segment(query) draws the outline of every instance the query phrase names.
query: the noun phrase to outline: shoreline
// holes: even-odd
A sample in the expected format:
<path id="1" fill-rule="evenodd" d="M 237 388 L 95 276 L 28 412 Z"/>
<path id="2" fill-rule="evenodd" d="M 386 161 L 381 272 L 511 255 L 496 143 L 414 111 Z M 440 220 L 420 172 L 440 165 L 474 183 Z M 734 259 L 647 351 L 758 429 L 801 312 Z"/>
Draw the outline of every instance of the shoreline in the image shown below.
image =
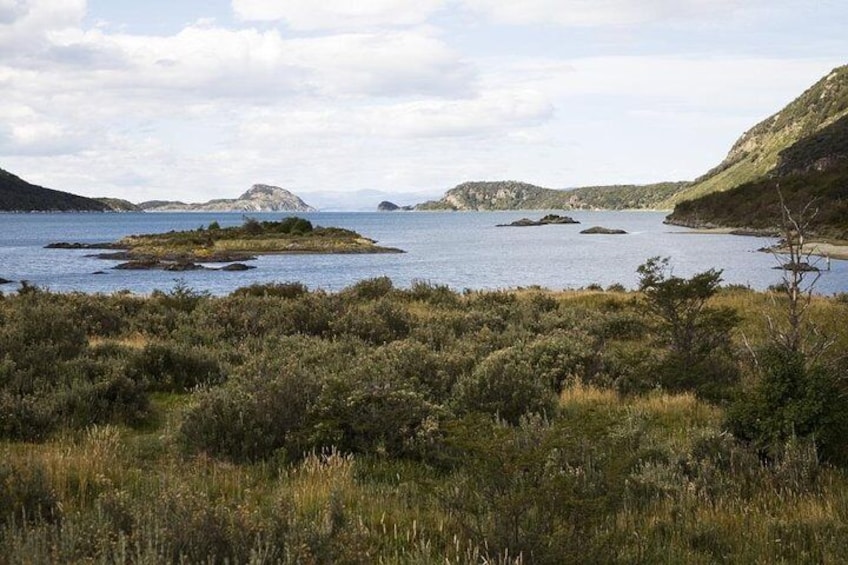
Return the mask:
<path id="1" fill-rule="evenodd" d="M 836 260 L 843 260 L 848 261 L 848 242 L 835 243 L 813 239 L 804 244 L 805 254 Z M 686 228 L 682 230 L 669 232 L 677 234 L 708 235 L 737 235 L 747 237 L 779 237 L 771 233 L 762 232 L 737 228 L 723 227 L 715 227 L 713 228 Z M 775 253 L 785 253 L 787 249 L 779 244 L 769 247 L 764 247 L 759 251 Z"/>

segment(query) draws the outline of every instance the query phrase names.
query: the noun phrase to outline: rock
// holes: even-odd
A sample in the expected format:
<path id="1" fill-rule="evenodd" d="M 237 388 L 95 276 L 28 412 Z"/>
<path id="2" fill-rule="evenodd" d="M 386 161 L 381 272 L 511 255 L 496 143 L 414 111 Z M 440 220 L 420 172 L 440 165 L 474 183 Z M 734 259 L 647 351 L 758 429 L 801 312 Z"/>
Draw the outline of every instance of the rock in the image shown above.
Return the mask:
<path id="1" fill-rule="evenodd" d="M 178 272 L 186 271 L 203 270 L 204 266 L 188 261 L 179 261 L 175 262 L 169 261 L 164 261 L 153 258 L 131 260 L 117 265 L 112 269 L 125 270 L 160 270 Z"/>
<path id="2" fill-rule="evenodd" d="M 0 285 L 9 284 L 15 281 L 13 281 L 0 277 Z"/>
<path id="3" fill-rule="evenodd" d="M 103 271 L 96 271 L 91 274 L 93 275 L 103 275 L 107 274 Z"/>
<path id="4" fill-rule="evenodd" d="M 141 260 L 133 260 L 121 263 L 113 267 L 113 269 L 122 270 L 150 270 L 163 268 L 163 263 L 156 259 L 145 259 Z"/>
<path id="5" fill-rule="evenodd" d="M 233 263 L 220 268 L 220 270 L 225 271 L 244 271 L 256 268 L 255 266 L 247 265 L 243 263 Z"/>
<path id="6" fill-rule="evenodd" d="M 89 243 L 67 242 L 55 242 L 45 245 L 44 249 L 120 249 L 122 248 L 113 243 Z"/>
<path id="7" fill-rule="evenodd" d="M 773 267 L 773 269 L 780 269 L 789 271 L 800 272 L 811 272 L 820 271 L 819 268 L 807 262 L 802 262 L 795 263 L 789 262 Z"/>
<path id="8" fill-rule="evenodd" d="M 167 271 L 180 272 L 187 271 L 202 270 L 206 268 L 204 266 L 191 262 L 177 262 L 173 263 L 164 263 L 163 270 Z"/>
<path id="9" fill-rule="evenodd" d="M 556 214 L 549 214 L 538 220 L 532 220 L 528 218 L 523 218 L 508 224 L 498 224 L 497 227 L 523 227 L 549 225 L 568 224 L 578 224 L 581 223 L 568 216 L 560 216 Z"/>
<path id="10" fill-rule="evenodd" d="M 627 234 L 626 230 L 606 228 L 599 226 L 596 226 L 583 230 L 578 233 L 583 234 L 606 234 L 610 235 Z"/>
<path id="11" fill-rule="evenodd" d="M 392 202 L 388 201 L 383 201 L 378 204 L 377 211 L 395 211 L 400 209 L 400 206 Z"/>
<path id="12" fill-rule="evenodd" d="M 115 252 L 111 252 L 86 255 L 86 257 L 101 259 L 112 260 L 118 260 L 125 261 L 138 260 L 137 254 L 136 256 L 127 251 L 119 251 Z"/>

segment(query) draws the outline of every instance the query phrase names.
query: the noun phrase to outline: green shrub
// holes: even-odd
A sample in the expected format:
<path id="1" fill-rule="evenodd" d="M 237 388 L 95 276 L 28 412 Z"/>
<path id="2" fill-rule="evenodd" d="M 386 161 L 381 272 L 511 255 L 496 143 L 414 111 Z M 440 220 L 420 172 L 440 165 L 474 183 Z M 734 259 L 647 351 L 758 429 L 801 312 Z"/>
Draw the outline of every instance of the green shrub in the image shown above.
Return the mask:
<path id="1" fill-rule="evenodd" d="M 392 281 L 388 276 L 375 277 L 377 278 L 365 279 L 360 281 L 342 291 L 341 295 L 345 297 L 351 297 L 360 300 L 377 300 L 385 297 L 394 291 L 394 286 Z"/>
<path id="2" fill-rule="evenodd" d="M 113 360 L 99 360 L 86 357 L 82 357 L 66 364 L 63 368 L 64 387 L 57 388 L 53 394 L 57 413 L 63 424 L 72 429 L 82 429 L 95 424 L 110 423 L 119 423 L 129 425 L 138 425 L 146 422 L 150 414 L 150 405 L 145 385 L 126 376 L 120 362 Z"/>
<path id="3" fill-rule="evenodd" d="M 307 415 L 319 391 L 319 383 L 305 374 L 284 372 L 270 378 L 263 376 L 230 380 L 225 386 L 212 388 L 198 393 L 197 402 L 186 414 L 179 432 L 181 444 L 188 452 L 205 452 L 211 455 L 235 461 L 253 461 L 265 459 L 278 452 L 289 458 L 297 459 L 310 449 L 303 439 L 307 432 Z"/>
<path id="4" fill-rule="evenodd" d="M 197 386 L 220 384 L 226 378 L 212 351 L 200 349 L 193 349 L 174 344 L 153 342 L 147 345 L 140 351 L 129 357 L 126 366 L 126 372 L 129 378 L 144 385 L 149 391 L 174 392 L 186 392 Z"/>
<path id="5" fill-rule="evenodd" d="M 236 289 L 229 295 L 235 297 L 242 296 L 265 297 L 276 297 L 290 299 L 300 298 L 308 293 L 308 289 L 304 284 L 297 282 L 285 282 L 283 283 L 257 283 L 249 286 Z"/>
<path id="6" fill-rule="evenodd" d="M 388 378 L 362 368 L 357 374 L 340 375 L 325 382 L 311 414 L 313 424 L 312 435 L 315 447 L 335 447 L 345 452 L 377 454 L 392 457 L 425 457 L 436 450 L 441 433 L 439 423 L 441 410 L 410 384 L 395 378 Z"/>
<path id="7" fill-rule="evenodd" d="M 334 335 L 350 335 L 355 336 L 371 344 L 379 345 L 407 337 L 413 322 L 412 318 L 408 311 L 390 298 L 383 298 L 365 304 L 351 307 L 338 319 L 334 321 L 332 326 Z"/>
<path id="8" fill-rule="evenodd" d="M 556 392 L 548 382 L 538 376 L 525 347 L 518 346 L 494 352 L 483 360 L 470 375 L 457 382 L 455 393 L 455 405 L 460 412 L 480 412 L 496 416 L 512 424 L 517 424 L 522 416 L 533 413 L 553 415 L 557 405 Z"/>
<path id="9" fill-rule="evenodd" d="M 753 444 L 764 455 L 774 458 L 792 438 L 810 439 L 814 441 L 823 460 L 842 465 L 848 465 L 848 408 L 844 401 L 846 390 L 845 377 L 847 372 L 844 367 L 809 366 L 802 353 L 771 345 L 758 354 L 760 372 L 751 385 L 743 390 L 728 412 L 728 424 L 734 435 Z"/>
<path id="10" fill-rule="evenodd" d="M 412 285 L 407 294 L 411 299 L 428 303 L 435 306 L 454 307 L 459 304 L 460 296 L 446 285 L 439 285 L 427 281 L 415 280 Z"/>
<path id="11" fill-rule="evenodd" d="M 60 502 L 49 480 L 42 464 L 32 461 L 15 462 L 0 460 L 0 526 L 4 526 L 9 523 L 22 524 L 37 522 L 59 522 L 63 516 Z"/>
<path id="12" fill-rule="evenodd" d="M 4 390 L 0 394 L 0 438 L 22 441 L 43 441 L 54 431 L 59 422 L 56 406 L 56 400 L 48 393 L 17 395 Z"/>
<path id="13" fill-rule="evenodd" d="M 272 230 L 280 233 L 294 235 L 302 235 L 310 233 L 314 230 L 312 223 L 308 220 L 298 217 L 288 217 L 278 222 L 263 222 L 263 227 L 267 230 Z"/>

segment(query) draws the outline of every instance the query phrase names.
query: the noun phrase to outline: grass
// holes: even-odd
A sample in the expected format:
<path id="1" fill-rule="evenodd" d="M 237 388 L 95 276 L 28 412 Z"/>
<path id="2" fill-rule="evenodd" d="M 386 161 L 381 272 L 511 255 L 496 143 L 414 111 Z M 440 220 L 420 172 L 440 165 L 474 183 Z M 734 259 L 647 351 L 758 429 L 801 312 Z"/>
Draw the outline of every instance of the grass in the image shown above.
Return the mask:
<path id="1" fill-rule="evenodd" d="M 822 463 L 812 443 L 799 437 L 789 441 L 769 463 L 725 431 L 725 405 L 709 403 L 690 391 L 674 393 L 654 387 L 633 393 L 617 387 L 609 347 L 633 348 L 635 358 L 660 347 L 634 292 L 552 292 L 530 288 L 513 293 L 454 293 L 446 289 L 420 287 L 416 293 L 392 288 L 389 281 L 373 281 L 334 295 L 315 293 L 285 297 L 192 297 L 182 302 L 162 293 L 137 301 L 107 334 L 88 334 L 87 346 L 107 351 L 112 344 L 137 352 L 153 342 L 173 348 L 200 347 L 219 362 L 226 382 L 181 391 L 147 393 L 151 416 L 134 427 L 107 422 L 73 428 L 64 425 L 42 442 L 0 441 L 0 561 L 11 563 L 159 563 L 164 562 L 343 563 L 837 563 L 848 541 L 848 479 L 845 470 Z M 229 417 L 225 431 L 243 421 L 262 427 L 265 417 L 295 411 L 299 394 L 310 394 L 311 407 L 326 420 L 288 432 L 307 453 L 276 449 L 254 460 L 235 462 L 186 445 L 180 433 L 185 420 L 207 402 L 213 389 L 226 399 L 247 399 Z M 532 361 L 532 372 L 568 374 L 550 414 L 524 414 L 514 426 L 493 415 L 469 412 L 452 396 L 426 396 L 429 385 L 456 386 L 494 355 L 514 354 L 506 368 L 516 372 Z M 781 316 L 780 300 L 768 293 L 735 290 L 720 292 L 711 304 L 733 308 L 742 318 L 732 342 L 744 368 L 745 340 L 755 347 L 769 340 L 766 319 Z M 343 450 L 327 438 L 344 441 L 344 432 L 370 434 L 370 412 L 388 425 L 410 426 L 405 408 L 412 400 L 428 410 L 426 426 L 410 429 L 402 455 L 392 455 L 379 437 Z M 828 354 L 833 362 L 848 348 L 844 304 L 832 298 L 815 298 L 809 320 L 834 340 Z M 33 295 L 25 307 L 43 299 L 72 318 L 91 300 L 107 310 L 120 297 Z M 385 332 L 388 342 L 371 342 L 354 332 L 395 324 L 386 307 L 410 326 L 406 332 Z M 357 401 L 355 418 L 341 421 L 341 413 L 316 410 L 329 397 L 331 408 Z M 328 315 L 329 324 L 289 323 L 291 316 Z M 0 302 L 0 316 L 5 316 L 24 298 L 8 297 Z M 107 366 L 120 374 L 123 350 Z M 279 389 L 257 386 L 271 382 L 292 387 Z M 410 400 L 395 405 L 389 392 Z M 261 437 L 245 432 L 243 442 Z"/>

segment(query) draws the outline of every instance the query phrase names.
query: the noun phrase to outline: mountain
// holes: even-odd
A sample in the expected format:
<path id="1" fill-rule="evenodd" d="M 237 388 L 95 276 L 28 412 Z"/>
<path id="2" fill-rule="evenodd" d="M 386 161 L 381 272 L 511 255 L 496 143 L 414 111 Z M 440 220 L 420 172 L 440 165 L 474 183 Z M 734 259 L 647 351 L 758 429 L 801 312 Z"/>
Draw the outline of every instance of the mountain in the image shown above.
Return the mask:
<path id="1" fill-rule="evenodd" d="M 15 175 L 0 168 L 0 211 L 26 212 L 35 211 L 84 211 L 101 212 L 111 210 L 106 204 L 84 197 L 31 184 Z"/>
<path id="2" fill-rule="evenodd" d="M 549 203 L 559 203 L 561 199 L 560 191 L 544 188 L 530 184 L 516 181 L 478 181 L 463 183 L 447 191 L 442 199 L 423 203 L 416 206 L 416 210 L 496 210 L 557 208 Z"/>
<path id="3" fill-rule="evenodd" d="M 625 185 L 590 187 L 571 189 L 551 189 L 516 181 L 478 181 L 463 183 L 447 191 L 440 200 L 426 202 L 415 206 L 416 210 L 523 210 L 614 209 L 652 208 L 656 204 L 689 184 L 678 182 L 659 183 L 648 185 Z"/>
<path id="4" fill-rule="evenodd" d="M 141 207 L 129 201 L 122 199 L 107 197 L 97 197 L 95 200 L 107 206 L 111 211 L 120 212 L 142 212 L 143 210 Z"/>
<path id="5" fill-rule="evenodd" d="M 177 201 L 149 201 L 140 203 L 139 207 L 146 211 L 158 212 L 163 211 L 199 211 L 240 212 L 265 212 L 288 211 L 309 212 L 315 210 L 294 194 L 279 187 L 261 184 L 256 184 L 236 199 L 217 199 L 202 203 L 185 203 Z"/>
<path id="6" fill-rule="evenodd" d="M 696 198 L 710 193 L 728 190 L 746 183 L 765 179 L 774 174 L 782 174 L 780 158 L 789 159 L 794 158 L 785 152 L 800 142 L 807 148 L 817 134 L 822 132 L 848 114 L 848 65 L 834 69 L 783 109 L 759 123 L 741 136 L 731 148 L 726 158 L 717 166 L 663 203 L 669 205 Z"/>
<path id="7" fill-rule="evenodd" d="M 808 226 L 808 232 L 812 235 L 848 241 L 848 114 L 792 144 L 778 153 L 775 166 L 765 178 L 745 183 L 726 191 L 712 193 L 696 199 L 679 203 L 667 219 L 668 223 L 693 227 L 723 226 L 764 230 L 774 230 L 780 225 L 782 216 L 781 194 L 786 206 L 796 214 L 809 204 L 809 211 L 816 211 Z"/>
<path id="8" fill-rule="evenodd" d="M 378 204 L 377 210 L 381 212 L 406 211 L 412 210 L 415 208 L 411 206 L 401 206 L 393 202 L 384 200 Z"/>

